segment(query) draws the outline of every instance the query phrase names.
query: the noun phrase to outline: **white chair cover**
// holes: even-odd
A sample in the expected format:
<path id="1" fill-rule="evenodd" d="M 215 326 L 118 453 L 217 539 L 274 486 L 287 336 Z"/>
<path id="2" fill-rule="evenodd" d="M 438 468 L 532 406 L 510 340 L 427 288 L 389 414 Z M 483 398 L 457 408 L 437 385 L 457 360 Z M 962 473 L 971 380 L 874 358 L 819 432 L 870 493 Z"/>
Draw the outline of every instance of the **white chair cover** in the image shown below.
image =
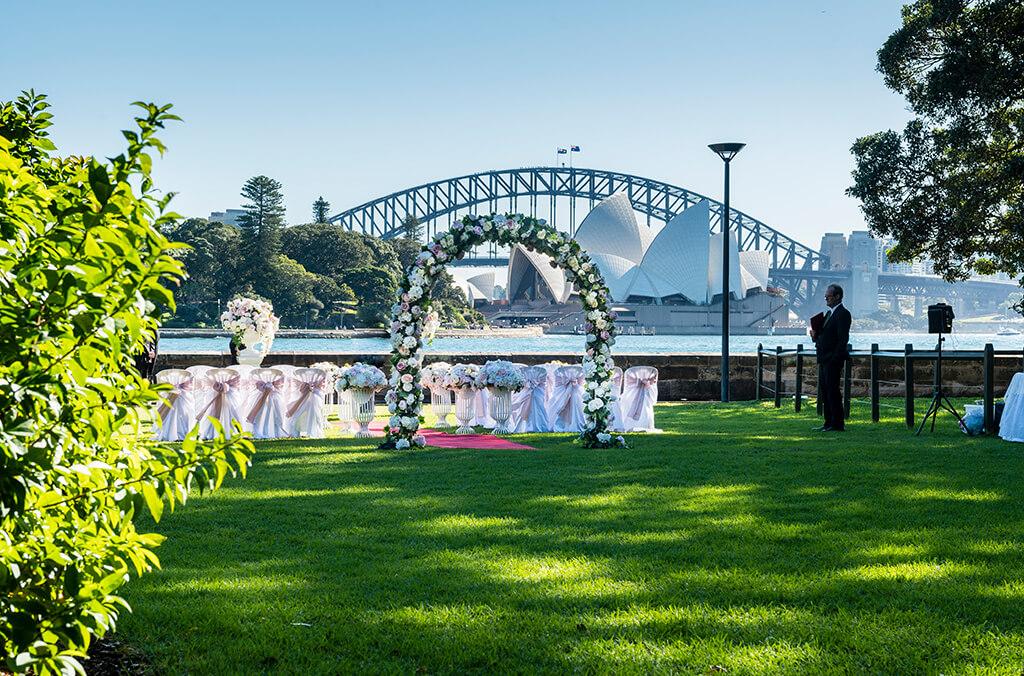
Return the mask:
<path id="1" fill-rule="evenodd" d="M 208 372 L 215 367 L 205 365 L 198 365 L 194 366 L 190 366 L 184 370 L 188 371 L 193 377 L 193 379 L 197 386 L 199 380 L 205 377 Z"/>
<path id="2" fill-rule="evenodd" d="M 489 410 L 489 406 L 490 394 L 485 387 L 476 391 L 475 406 L 476 416 L 471 424 L 475 426 L 481 426 L 488 429 L 493 429 L 496 425 L 495 421 L 490 417 Z"/>
<path id="3" fill-rule="evenodd" d="M 157 441 L 181 441 L 195 425 L 194 414 L 195 410 L 192 392 L 194 379 L 190 372 L 180 369 L 167 369 L 158 373 L 155 380 L 159 384 L 169 384 L 174 388 L 170 391 L 162 394 L 161 402 L 157 408 L 157 420 L 154 425 L 154 433 Z"/>
<path id="4" fill-rule="evenodd" d="M 581 432 L 584 425 L 584 415 L 582 397 L 585 385 L 585 376 L 581 366 L 561 366 L 555 371 L 554 385 L 549 402 L 548 415 L 554 432 Z"/>
<path id="5" fill-rule="evenodd" d="M 523 367 L 523 374 L 525 382 L 524 388 L 512 395 L 512 422 L 511 426 L 514 433 L 535 432 L 551 432 L 547 409 L 547 387 L 549 379 L 547 370 L 542 366 Z"/>
<path id="6" fill-rule="evenodd" d="M 198 411 L 196 417 L 200 425 L 200 436 L 206 440 L 215 437 L 215 430 L 209 418 L 217 419 L 224 428 L 226 438 L 233 435 L 232 422 L 242 420 L 240 403 L 245 394 L 241 387 L 241 378 L 238 373 L 228 369 L 217 368 L 206 371 L 204 387 L 200 391 L 205 395 L 203 399 L 197 402 Z"/>
<path id="7" fill-rule="evenodd" d="M 552 363 L 546 363 L 541 366 L 546 370 L 548 375 L 547 388 L 547 393 L 549 400 L 553 391 L 555 382 L 555 374 L 559 368 L 560 368 L 566 364 Z"/>
<path id="8" fill-rule="evenodd" d="M 294 375 L 299 368 L 293 365 L 282 364 L 284 365 L 275 365 L 268 367 L 280 371 L 285 377 L 285 392 L 289 394 L 293 392 L 295 384 Z"/>
<path id="9" fill-rule="evenodd" d="M 302 368 L 294 370 L 292 398 L 285 412 L 294 437 L 304 436 L 314 438 L 323 438 L 326 419 L 324 405 L 324 395 L 329 388 L 329 377 L 324 370 L 316 368 Z"/>
<path id="10" fill-rule="evenodd" d="M 623 422 L 622 428 L 627 431 L 658 431 L 654 423 L 654 405 L 658 399 L 658 369 L 648 366 L 635 366 L 626 370 L 624 377 L 624 389 L 621 401 L 621 410 Z"/>
<path id="11" fill-rule="evenodd" d="M 285 397 L 286 377 L 278 369 L 256 368 L 250 374 L 253 395 L 247 404 L 246 413 L 246 420 L 252 427 L 253 437 L 257 439 L 269 439 L 285 437 L 288 433 L 285 414 L 286 401 Z"/>
<path id="12" fill-rule="evenodd" d="M 611 374 L 611 393 L 616 399 L 610 403 L 611 417 L 608 428 L 612 431 L 616 431 L 620 432 L 625 431 L 622 415 L 622 396 L 623 370 L 619 367 L 613 367 Z"/>
<path id="13" fill-rule="evenodd" d="M 1006 441 L 1019 442 L 1024 442 L 1024 373 L 1015 373 L 1004 396 L 1004 407 L 1000 422 L 999 436 Z"/>
<path id="14" fill-rule="evenodd" d="M 225 367 L 240 375 L 240 391 L 236 402 L 240 411 L 243 415 L 243 427 L 245 431 L 252 432 L 252 425 L 248 420 L 246 415 L 255 399 L 255 395 L 254 382 L 252 381 L 251 374 L 257 367 L 249 364 L 240 364 Z"/>

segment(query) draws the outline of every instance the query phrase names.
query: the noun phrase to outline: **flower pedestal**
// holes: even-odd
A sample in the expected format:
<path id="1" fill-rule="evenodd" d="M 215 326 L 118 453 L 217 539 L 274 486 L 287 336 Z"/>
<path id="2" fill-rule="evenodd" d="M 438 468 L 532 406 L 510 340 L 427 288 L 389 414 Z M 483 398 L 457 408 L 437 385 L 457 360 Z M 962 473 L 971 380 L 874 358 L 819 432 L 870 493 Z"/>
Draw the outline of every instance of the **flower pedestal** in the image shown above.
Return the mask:
<path id="1" fill-rule="evenodd" d="M 504 435 L 512 433 L 509 423 L 511 412 L 511 390 L 505 388 L 487 387 L 490 394 L 489 405 L 489 416 L 495 420 L 495 426 L 491 434 L 498 435 Z"/>
<path id="2" fill-rule="evenodd" d="M 354 388 L 350 390 L 355 421 L 359 424 L 359 429 L 354 436 L 357 438 L 369 438 L 373 436 L 369 429 L 369 424 L 373 420 L 375 411 L 374 390 L 370 388 Z"/>
<path id="3" fill-rule="evenodd" d="M 449 429 L 453 426 L 447 419 L 451 413 L 453 408 L 452 401 L 452 394 L 450 390 L 445 388 L 438 388 L 436 389 L 430 388 L 431 400 L 431 409 L 437 418 L 436 429 Z"/>
<path id="4" fill-rule="evenodd" d="M 455 416 L 460 424 L 455 431 L 456 434 L 474 434 L 475 430 L 470 423 L 475 417 L 475 398 L 476 392 L 473 388 L 467 387 L 463 387 L 455 390 Z"/>
<path id="5" fill-rule="evenodd" d="M 338 392 L 338 414 L 341 434 L 345 434 L 353 431 L 355 414 L 354 409 L 352 392 L 348 390 L 342 390 Z"/>
<path id="6" fill-rule="evenodd" d="M 236 359 L 240 365 L 249 365 L 259 367 L 262 363 L 265 356 L 265 352 L 262 348 L 258 349 L 257 348 L 247 345 L 237 352 Z"/>

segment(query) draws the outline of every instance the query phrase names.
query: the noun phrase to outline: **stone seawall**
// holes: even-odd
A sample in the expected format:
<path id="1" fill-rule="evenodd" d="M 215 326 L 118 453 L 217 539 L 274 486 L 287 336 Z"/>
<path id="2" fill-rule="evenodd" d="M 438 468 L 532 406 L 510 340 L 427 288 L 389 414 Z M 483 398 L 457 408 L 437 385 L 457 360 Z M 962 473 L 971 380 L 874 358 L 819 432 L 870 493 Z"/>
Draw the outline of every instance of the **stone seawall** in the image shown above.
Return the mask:
<path id="1" fill-rule="evenodd" d="M 637 355 L 616 355 L 616 364 L 624 369 L 637 365 L 655 366 L 659 371 L 659 399 L 663 401 L 696 400 L 717 400 L 720 395 L 720 356 L 716 354 Z M 980 361 L 960 361 L 944 359 L 943 368 L 945 385 L 950 396 L 980 396 L 983 375 Z M 281 352 L 268 355 L 263 365 L 287 364 L 305 366 L 325 360 L 341 364 L 359 361 L 374 364 L 388 370 L 388 354 L 340 354 Z M 529 365 L 558 361 L 575 364 L 578 358 L 570 354 L 429 354 L 426 361 L 482 363 L 492 359 L 506 359 Z M 756 356 L 751 354 L 733 354 L 730 361 L 730 392 L 734 400 L 749 400 L 755 397 Z M 156 369 L 185 368 L 195 365 L 228 366 L 228 353 L 194 352 L 160 354 Z M 881 396 L 903 397 L 903 360 L 884 359 L 880 365 Z M 996 357 L 994 382 L 997 397 L 1003 393 L 1013 374 L 1024 369 L 1021 357 Z M 870 372 L 868 358 L 854 358 L 852 391 L 855 396 L 868 396 Z M 918 361 L 913 365 L 917 396 L 930 395 L 933 369 L 932 362 Z M 795 379 L 795 360 L 790 357 L 783 362 L 783 392 L 793 394 Z M 805 394 L 814 394 L 815 359 L 811 356 L 804 359 Z M 771 388 L 774 383 L 774 357 L 765 357 L 765 384 Z M 767 399 L 773 396 L 769 390 L 761 395 Z"/>

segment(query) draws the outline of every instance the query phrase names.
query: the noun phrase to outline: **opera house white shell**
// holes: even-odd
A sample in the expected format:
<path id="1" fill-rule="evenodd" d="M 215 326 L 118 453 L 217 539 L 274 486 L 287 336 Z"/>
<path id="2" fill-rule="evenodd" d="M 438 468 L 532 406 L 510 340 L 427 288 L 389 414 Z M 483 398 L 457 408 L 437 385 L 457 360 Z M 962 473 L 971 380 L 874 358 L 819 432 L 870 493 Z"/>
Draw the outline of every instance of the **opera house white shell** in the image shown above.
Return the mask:
<path id="1" fill-rule="evenodd" d="M 600 269 L 615 302 L 708 305 L 722 296 L 722 235 L 710 233 L 710 208 L 707 201 L 702 201 L 677 215 L 658 231 L 639 223 L 628 197 L 623 193 L 618 193 L 597 204 L 580 226 L 574 237 Z M 508 297 L 512 300 L 544 300 L 557 303 L 567 302 L 574 291 L 561 270 L 550 266 L 548 258 L 517 246 L 511 253 L 508 271 Z M 768 285 L 769 263 L 767 252 L 759 251 L 739 252 L 735 233 L 731 233 L 729 264 L 731 297 L 741 299 L 753 291 L 765 291 Z"/>

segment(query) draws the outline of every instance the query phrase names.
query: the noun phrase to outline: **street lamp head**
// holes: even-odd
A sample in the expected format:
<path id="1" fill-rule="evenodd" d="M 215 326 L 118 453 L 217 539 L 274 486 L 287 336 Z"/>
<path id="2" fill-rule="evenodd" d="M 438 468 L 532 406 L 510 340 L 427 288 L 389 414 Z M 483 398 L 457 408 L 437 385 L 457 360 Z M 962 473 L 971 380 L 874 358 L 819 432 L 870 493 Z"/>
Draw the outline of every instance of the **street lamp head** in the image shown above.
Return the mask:
<path id="1" fill-rule="evenodd" d="M 722 158 L 724 161 L 728 162 L 735 157 L 741 149 L 745 147 L 745 143 L 718 143 L 714 144 L 710 144 L 708 147 Z"/>

